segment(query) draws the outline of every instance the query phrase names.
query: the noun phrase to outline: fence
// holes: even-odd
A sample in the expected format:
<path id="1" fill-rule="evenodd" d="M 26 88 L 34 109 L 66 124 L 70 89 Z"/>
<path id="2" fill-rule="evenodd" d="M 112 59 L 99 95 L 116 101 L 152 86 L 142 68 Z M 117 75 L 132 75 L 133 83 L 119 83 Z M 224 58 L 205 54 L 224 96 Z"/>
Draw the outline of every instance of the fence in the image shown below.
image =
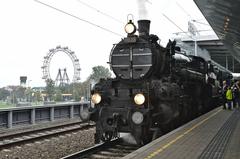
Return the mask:
<path id="1" fill-rule="evenodd" d="M 44 122 L 48 122 L 63 119 L 68 119 L 79 118 L 81 115 L 81 111 L 85 109 L 89 107 L 89 102 L 70 102 L 68 103 L 55 104 L 43 105 L 34 106 L 18 107 L 10 108 L 0 109 L 0 128 L 11 128 L 15 126 L 17 126 L 25 124 L 34 124 Z"/>

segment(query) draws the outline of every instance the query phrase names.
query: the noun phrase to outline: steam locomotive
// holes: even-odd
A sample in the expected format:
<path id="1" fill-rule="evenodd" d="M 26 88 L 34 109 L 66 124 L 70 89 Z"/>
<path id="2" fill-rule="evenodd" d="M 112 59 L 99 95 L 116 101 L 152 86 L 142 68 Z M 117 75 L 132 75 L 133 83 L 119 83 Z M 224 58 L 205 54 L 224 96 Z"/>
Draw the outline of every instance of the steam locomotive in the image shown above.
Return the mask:
<path id="1" fill-rule="evenodd" d="M 119 136 L 119 132 L 127 132 L 132 134 L 138 144 L 145 144 L 155 139 L 165 133 L 211 109 L 218 102 L 220 97 L 219 90 L 219 84 L 222 79 L 220 71 L 209 62 L 200 57 L 186 55 L 181 52 L 181 48 L 177 46 L 175 41 L 170 41 L 165 48 L 158 43 L 159 39 L 156 35 L 149 34 L 150 20 L 138 20 L 138 29 L 130 19 L 125 28 L 127 36 L 118 43 L 114 45 L 111 51 L 109 64 L 116 77 L 109 79 L 101 79 L 94 87 L 91 91 L 91 99 L 93 106 L 91 110 L 91 114 L 90 119 L 96 122 L 96 130 L 95 139 L 97 143 L 101 140 L 105 142 Z M 139 34 L 135 34 L 137 30 Z"/>

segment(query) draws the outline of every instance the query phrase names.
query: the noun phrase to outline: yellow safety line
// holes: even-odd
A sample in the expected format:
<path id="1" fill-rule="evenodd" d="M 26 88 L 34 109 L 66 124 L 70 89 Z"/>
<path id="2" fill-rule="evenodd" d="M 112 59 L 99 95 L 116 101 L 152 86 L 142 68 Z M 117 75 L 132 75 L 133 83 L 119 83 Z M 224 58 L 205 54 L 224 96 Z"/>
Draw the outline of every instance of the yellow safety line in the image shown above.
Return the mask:
<path id="1" fill-rule="evenodd" d="M 205 119 L 195 125 L 186 131 L 182 134 L 176 137 L 176 138 L 164 145 L 153 152 L 143 159 L 150 159 L 154 157 L 169 147 L 183 137 L 192 131 L 196 128 L 198 127 L 208 120 L 216 115 L 221 111 L 223 110 L 221 109 L 219 110 Z"/>

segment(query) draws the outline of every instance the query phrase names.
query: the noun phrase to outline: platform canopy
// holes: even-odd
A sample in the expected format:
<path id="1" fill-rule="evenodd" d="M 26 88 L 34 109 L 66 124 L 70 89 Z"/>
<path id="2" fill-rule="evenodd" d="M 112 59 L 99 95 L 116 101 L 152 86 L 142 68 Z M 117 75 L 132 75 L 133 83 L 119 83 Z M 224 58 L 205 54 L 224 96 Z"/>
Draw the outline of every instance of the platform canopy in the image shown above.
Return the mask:
<path id="1" fill-rule="evenodd" d="M 202 36 L 198 36 L 196 40 L 197 40 L 197 46 L 202 49 L 207 51 L 213 61 L 225 68 L 231 72 L 234 72 L 239 73 L 240 71 L 240 62 L 231 54 L 231 50 L 225 44 L 225 43 L 216 36 L 214 35 L 206 35 Z M 181 41 L 182 41 L 187 44 L 188 44 L 193 47 L 195 46 L 193 39 L 186 37 L 182 37 Z M 201 56 L 200 53 L 198 53 L 198 56 Z"/>
<path id="2" fill-rule="evenodd" d="M 233 61 L 233 68 L 235 64 L 235 70 L 232 72 L 236 72 L 240 73 L 239 71 L 240 53 L 240 0 L 194 0 L 196 4 L 211 26 L 219 38 L 221 40 L 213 42 L 215 41 L 213 41 L 208 43 L 209 46 L 207 46 L 209 49 L 212 57 L 216 59 L 216 61 L 222 61 L 219 63 L 226 63 L 226 60 L 230 61 Z M 234 59 L 231 57 L 234 57 L 236 61 L 234 65 Z M 232 62 L 231 63 L 230 67 L 232 64 Z M 213 50 L 216 49 L 218 50 Z"/>

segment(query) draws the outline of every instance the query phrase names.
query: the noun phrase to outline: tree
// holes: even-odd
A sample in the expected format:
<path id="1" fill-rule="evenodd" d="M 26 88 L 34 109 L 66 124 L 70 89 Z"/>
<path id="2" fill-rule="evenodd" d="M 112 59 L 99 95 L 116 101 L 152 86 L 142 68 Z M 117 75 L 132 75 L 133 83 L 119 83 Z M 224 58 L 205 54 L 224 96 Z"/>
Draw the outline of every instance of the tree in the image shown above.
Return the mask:
<path id="1" fill-rule="evenodd" d="M 81 98 L 82 97 L 88 98 L 90 93 L 89 90 L 90 92 L 90 85 L 89 80 L 87 80 L 81 83 L 74 83 L 73 86 L 73 98 L 75 101 L 79 101 Z"/>
<path id="2" fill-rule="evenodd" d="M 111 77 L 111 73 L 108 68 L 106 68 L 103 66 L 96 66 L 92 68 L 92 73 L 89 77 L 88 80 L 93 80 L 94 83 L 98 82 L 101 78 L 109 78 Z"/>
<path id="3" fill-rule="evenodd" d="M 81 92 L 81 88 L 80 90 L 81 86 L 81 83 L 72 83 L 71 86 L 72 90 L 73 98 L 75 101 L 80 101 L 81 95 L 80 96 Z"/>
<path id="4" fill-rule="evenodd" d="M 70 91 L 73 95 L 73 99 L 76 101 L 79 101 L 83 96 L 86 99 L 88 99 L 90 95 L 90 84 L 96 83 L 97 82 L 102 78 L 109 78 L 111 77 L 111 73 L 110 73 L 109 69 L 102 66 L 96 66 L 92 68 L 92 72 L 90 76 L 88 77 L 86 81 L 79 83 L 72 83 L 70 87 L 69 86 Z"/>
<path id="5" fill-rule="evenodd" d="M 16 98 L 17 98 L 21 101 L 25 99 L 26 99 L 26 88 L 21 86 L 17 86 L 17 88 L 16 86 L 14 90 L 15 94 Z"/>
<path id="6" fill-rule="evenodd" d="M 59 102 L 62 101 L 62 91 L 59 89 L 57 89 L 56 92 L 55 101 Z"/>
<path id="7" fill-rule="evenodd" d="M 30 87 L 25 90 L 25 95 L 28 102 L 32 102 L 32 94 L 33 92 Z"/>
<path id="8" fill-rule="evenodd" d="M 41 92 L 40 91 L 36 91 L 35 93 L 34 91 L 34 101 L 41 102 L 39 101 L 43 101 L 42 100 Z"/>
<path id="9" fill-rule="evenodd" d="M 6 100 L 9 95 L 10 97 L 10 92 L 7 90 L 3 88 L 1 88 L 0 91 L 0 100 Z"/>
<path id="10" fill-rule="evenodd" d="M 54 81 L 51 79 L 47 79 L 46 82 L 46 92 L 50 101 L 54 100 L 53 99 L 53 97 L 55 93 L 55 86 L 54 88 L 55 84 Z"/>

